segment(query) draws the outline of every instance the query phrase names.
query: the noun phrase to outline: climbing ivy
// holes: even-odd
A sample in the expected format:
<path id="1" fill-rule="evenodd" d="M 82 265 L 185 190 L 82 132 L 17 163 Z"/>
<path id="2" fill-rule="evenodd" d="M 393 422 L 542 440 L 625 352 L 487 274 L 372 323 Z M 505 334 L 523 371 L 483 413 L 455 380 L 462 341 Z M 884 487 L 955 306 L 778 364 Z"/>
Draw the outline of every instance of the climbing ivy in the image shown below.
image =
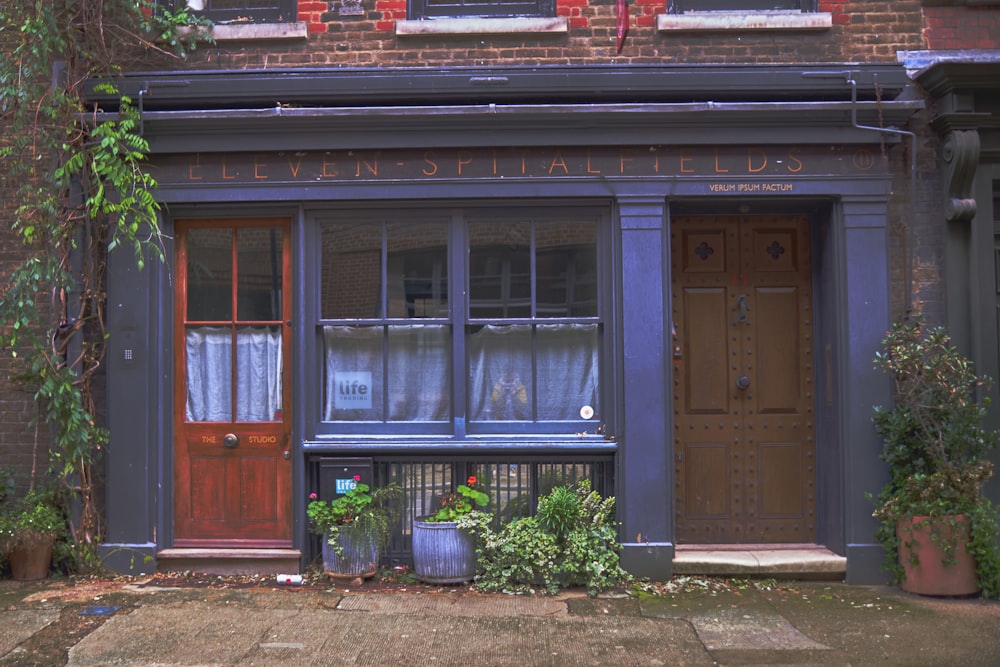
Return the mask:
<path id="1" fill-rule="evenodd" d="M 17 245 L 6 254 L 19 258 L 9 271 L 0 302 L 0 333 L 5 350 L 16 359 L 16 381 L 32 394 L 38 406 L 31 486 L 43 475 L 56 478 L 78 507 L 72 527 L 74 565 L 92 564 L 102 533 L 93 468 L 109 438 L 96 413 L 94 388 L 101 369 L 107 335 L 105 320 L 107 253 L 123 246 L 130 249 L 140 269 L 148 257 L 163 259 L 155 181 L 142 167 L 150 147 L 139 131 L 139 113 L 129 98 L 122 96 L 113 118 L 87 103 L 86 88 L 96 82 L 101 93 L 117 95 L 116 77 L 137 63 L 183 57 L 208 35 L 209 23 L 170 3 L 147 0 L 21 0 L 0 5 L 0 116 L 0 192 L 6 205 L 2 211 Z"/>

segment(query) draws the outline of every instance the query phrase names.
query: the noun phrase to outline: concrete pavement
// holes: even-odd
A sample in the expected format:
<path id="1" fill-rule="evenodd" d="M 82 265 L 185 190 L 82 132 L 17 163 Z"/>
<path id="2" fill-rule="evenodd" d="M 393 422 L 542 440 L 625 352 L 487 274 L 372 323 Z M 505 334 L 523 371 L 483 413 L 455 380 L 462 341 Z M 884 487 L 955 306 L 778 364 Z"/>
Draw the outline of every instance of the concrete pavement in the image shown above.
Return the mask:
<path id="1" fill-rule="evenodd" d="M 578 591 L 554 597 L 483 595 L 466 588 L 413 586 L 389 592 L 368 584 L 356 590 L 322 586 L 288 587 L 274 585 L 189 587 L 139 581 L 75 582 L 52 580 L 35 584 L 0 581 L 0 665 L 323 665 L 707 665 L 1000 665 L 1000 604 L 978 600 L 937 600 L 907 595 L 893 588 L 848 586 L 838 583 L 700 579 L 693 577 L 646 586 L 646 592 L 593 599 Z"/>

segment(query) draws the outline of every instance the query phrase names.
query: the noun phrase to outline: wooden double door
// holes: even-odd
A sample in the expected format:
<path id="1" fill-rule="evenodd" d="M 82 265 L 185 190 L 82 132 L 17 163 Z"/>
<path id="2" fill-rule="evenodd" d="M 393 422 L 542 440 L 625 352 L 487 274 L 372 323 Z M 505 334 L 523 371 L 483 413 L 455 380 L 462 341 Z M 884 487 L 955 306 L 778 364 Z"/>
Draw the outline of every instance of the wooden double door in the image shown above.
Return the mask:
<path id="1" fill-rule="evenodd" d="M 292 531 L 290 413 L 291 386 L 290 339 L 291 304 L 290 223 L 288 219 L 243 219 L 235 220 L 180 220 L 176 226 L 177 261 L 175 290 L 174 501 L 174 547 L 274 548 L 291 546 Z"/>
<path id="2" fill-rule="evenodd" d="M 682 217 L 671 222 L 675 508 L 677 542 L 695 544 L 758 543 L 814 543 L 816 486 L 813 390 L 811 270 L 807 218 L 794 216 Z"/>

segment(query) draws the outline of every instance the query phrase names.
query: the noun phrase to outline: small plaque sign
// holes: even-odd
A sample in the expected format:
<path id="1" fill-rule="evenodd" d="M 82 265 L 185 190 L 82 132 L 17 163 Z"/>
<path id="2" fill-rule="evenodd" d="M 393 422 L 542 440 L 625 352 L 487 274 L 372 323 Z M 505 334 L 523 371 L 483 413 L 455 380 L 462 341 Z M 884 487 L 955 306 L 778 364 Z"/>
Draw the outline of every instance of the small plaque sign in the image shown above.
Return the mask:
<path id="1" fill-rule="evenodd" d="M 345 494 L 356 487 L 357 482 L 354 478 L 338 479 L 335 480 L 335 492 L 338 494 Z"/>
<path id="2" fill-rule="evenodd" d="M 339 410 L 346 409 L 372 409 L 372 372 L 354 372 L 336 371 L 335 376 L 334 388 L 335 394 L 335 408 Z"/>

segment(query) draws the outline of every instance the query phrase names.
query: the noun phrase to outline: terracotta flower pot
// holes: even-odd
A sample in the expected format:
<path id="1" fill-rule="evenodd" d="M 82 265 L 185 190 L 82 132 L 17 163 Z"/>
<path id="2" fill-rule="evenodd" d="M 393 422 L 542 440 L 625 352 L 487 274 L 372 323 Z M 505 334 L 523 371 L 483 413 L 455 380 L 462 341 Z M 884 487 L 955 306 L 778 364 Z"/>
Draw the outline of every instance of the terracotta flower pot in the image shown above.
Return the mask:
<path id="1" fill-rule="evenodd" d="M 14 547 L 10 552 L 9 557 L 12 579 L 24 581 L 44 579 L 48 576 L 52 558 L 53 540 L 41 540 Z"/>
<path id="2" fill-rule="evenodd" d="M 898 557 L 905 576 L 900 585 L 903 590 L 925 596 L 968 596 L 979 592 L 976 562 L 966 549 L 969 533 L 967 517 L 961 515 L 937 517 L 909 517 L 897 522 L 897 535 L 900 541 Z M 953 558 L 955 562 L 946 562 L 949 558 L 945 550 L 945 545 L 955 544 Z"/>

